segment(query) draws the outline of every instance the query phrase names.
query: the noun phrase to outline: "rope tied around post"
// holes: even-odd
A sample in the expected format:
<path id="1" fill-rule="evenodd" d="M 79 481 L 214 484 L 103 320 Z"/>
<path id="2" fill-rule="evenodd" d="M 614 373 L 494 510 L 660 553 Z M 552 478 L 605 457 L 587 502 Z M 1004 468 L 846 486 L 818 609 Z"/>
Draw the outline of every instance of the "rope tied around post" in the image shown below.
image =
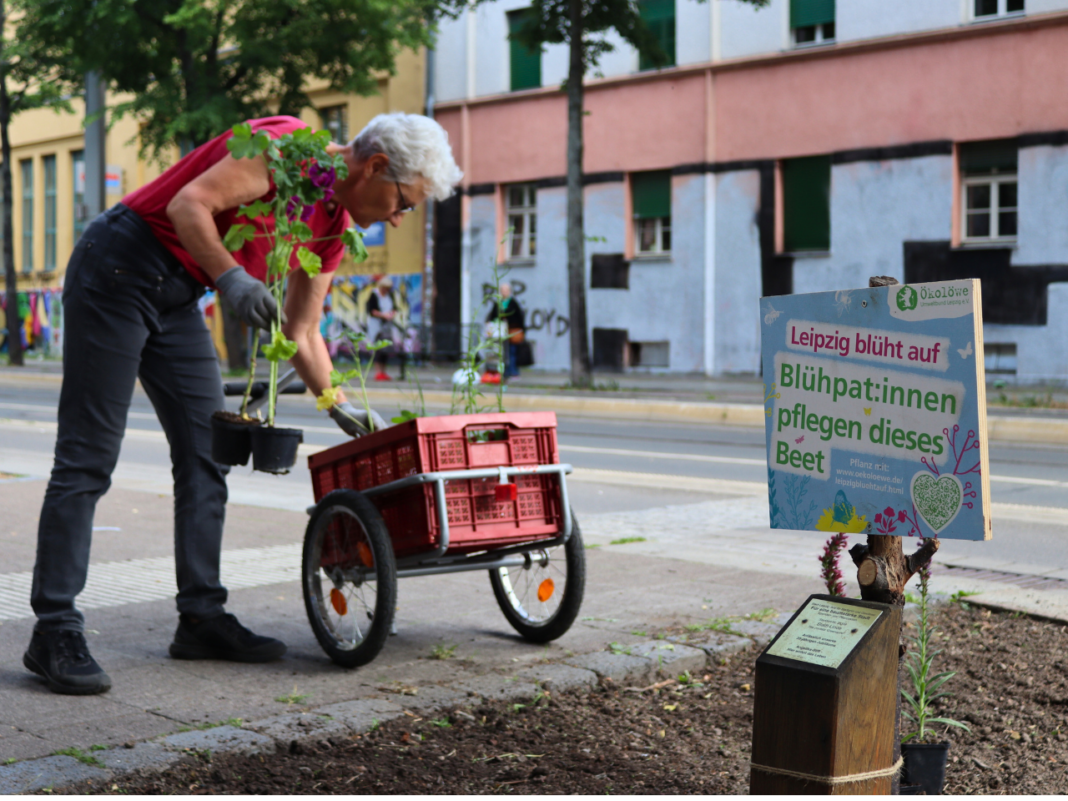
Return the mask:
<path id="1" fill-rule="evenodd" d="M 903 765 L 903 758 L 899 757 L 896 763 L 887 768 L 841 776 L 824 776 L 751 763 L 751 768 L 768 774 L 781 776 L 833 786 L 882 778 L 896 775 L 901 769 Z"/>

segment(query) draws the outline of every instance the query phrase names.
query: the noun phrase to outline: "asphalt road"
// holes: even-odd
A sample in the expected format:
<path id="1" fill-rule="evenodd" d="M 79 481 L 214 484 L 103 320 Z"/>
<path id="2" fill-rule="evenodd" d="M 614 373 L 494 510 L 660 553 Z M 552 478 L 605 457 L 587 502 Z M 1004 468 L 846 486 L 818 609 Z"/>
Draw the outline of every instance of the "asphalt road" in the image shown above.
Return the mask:
<path id="1" fill-rule="evenodd" d="M 698 503 L 716 495 L 718 480 L 762 483 L 766 479 L 763 432 L 753 429 L 593 419 L 561 416 L 558 430 L 562 461 L 603 474 L 597 482 L 573 481 L 572 501 L 578 516 Z M 1068 569 L 1068 448 L 994 443 L 991 447 L 992 501 L 1017 507 L 1010 519 L 995 513 L 994 541 L 982 543 L 944 541 L 942 559 L 977 555 L 1045 567 Z M 53 442 L 55 413 L 59 390 L 58 381 L 9 380 L 0 385 L 0 470 L 46 476 Z M 116 480 L 118 486 L 166 492 L 170 481 L 167 446 L 151 404 L 139 389 L 134 396 Z M 232 501 L 263 506 L 278 505 L 298 511 L 311 501 L 309 474 L 301 458 L 295 471 L 282 479 L 252 473 L 250 468 L 235 468 L 230 478 Z M 281 396 L 277 423 L 304 429 L 306 451 L 341 443 L 345 437 L 325 414 L 316 411 L 309 396 Z M 680 492 L 665 476 L 697 479 Z M 1064 523 L 1051 520 L 1050 509 L 1064 509 Z M 379 408 L 386 418 L 396 414 L 403 401 L 394 408 Z M 1040 507 L 1037 519 L 1027 508 Z M 626 484 L 610 478 L 620 473 Z M 227 400 L 236 409 L 237 399 Z"/>

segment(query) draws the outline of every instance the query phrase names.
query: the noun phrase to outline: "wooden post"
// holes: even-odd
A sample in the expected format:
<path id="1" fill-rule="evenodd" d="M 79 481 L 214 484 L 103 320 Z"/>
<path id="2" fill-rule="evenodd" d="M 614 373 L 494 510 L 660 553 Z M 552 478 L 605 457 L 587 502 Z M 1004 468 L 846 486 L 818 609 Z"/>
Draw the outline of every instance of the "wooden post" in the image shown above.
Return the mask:
<path id="1" fill-rule="evenodd" d="M 896 761 L 894 733 L 901 607 L 814 594 L 757 660 L 750 784 L 750 794 L 891 794 Z M 861 619 L 860 623 L 850 620 L 852 614 Z M 849 653 L 836 662 L 846 648 Z"/>

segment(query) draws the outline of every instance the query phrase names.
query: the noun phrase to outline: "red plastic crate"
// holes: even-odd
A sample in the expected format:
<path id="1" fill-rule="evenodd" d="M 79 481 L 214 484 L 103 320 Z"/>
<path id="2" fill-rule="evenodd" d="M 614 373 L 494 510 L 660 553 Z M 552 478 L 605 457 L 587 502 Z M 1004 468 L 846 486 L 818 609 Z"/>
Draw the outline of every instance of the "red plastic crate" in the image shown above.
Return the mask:
<path id="1" fill-rule="evenodd" d="M 418 418 L 309 456 L 315 500 L 340 487 L 364 490 L 420 473 L 489 467 L 553 464 L 559 463 L 554 412 L 535 412 L 443 416 Z M 512 479 L 516 486 L 516 500 L 497 501 L 498 478 L 449 480 L 445 485 L 450 537 L 448 554 L 460 554 L 516 543 L 553 538 L 563 529 L 559 479 L 556 475 L 516 475 Z M 440 543 L 440 528 L 432 483 L 372 497 L 389 530 L 396 556 L 401 557 L 431 551 Z"/>

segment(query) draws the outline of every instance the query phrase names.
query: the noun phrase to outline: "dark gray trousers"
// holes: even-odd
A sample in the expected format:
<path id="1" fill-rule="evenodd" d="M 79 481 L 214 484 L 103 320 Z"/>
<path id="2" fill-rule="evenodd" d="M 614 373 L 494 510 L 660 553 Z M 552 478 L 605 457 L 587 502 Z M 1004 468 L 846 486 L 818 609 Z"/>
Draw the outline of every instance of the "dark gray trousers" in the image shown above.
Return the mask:
<path id="1" fill-rule="evenodd" d="M 169 443 L 174 481 L 175 546 L 178 611 L 203 618 L 219 615 L 228 595 L 218 575 L 227 492 L 225 478 L 227 470 L 211 460 L 210 415 L 224 406 L 222 385 L 213 343 L 196 305 L 204 291 L 134 212 L 119 203 L 89 224 L 72 254 L 64 282 L 64 375 L 59 405 L 55 461 L 39 522 L 37 554 L 31 596 L 37 630 L 83 629 L 83 617 L 73 602 L 86 583 L 95 505 L 110 486 L 137 377 L 154 406 Z"/>

